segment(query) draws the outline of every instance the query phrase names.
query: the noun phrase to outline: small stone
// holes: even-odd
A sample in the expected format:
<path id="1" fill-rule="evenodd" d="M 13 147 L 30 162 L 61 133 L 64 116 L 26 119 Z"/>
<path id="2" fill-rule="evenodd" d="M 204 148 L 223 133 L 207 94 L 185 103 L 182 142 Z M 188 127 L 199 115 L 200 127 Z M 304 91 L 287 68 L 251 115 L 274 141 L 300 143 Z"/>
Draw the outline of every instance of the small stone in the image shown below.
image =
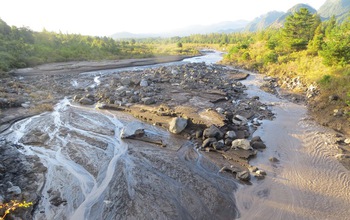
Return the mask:
<path id="1" fill-rule="evenodd" d="M 340 99 L 341 98 L 337 95 L 330 95 L 329 97 L 329 101 L 336 101 Z"/>
<path id="2" fill-rule="evenodd" d="M 217 142 L 216 138 L 208 138 L 204 140 L 202 144 L 202 146 L 203 148 L 210 147 L 212 143 Z"/>
<path id="3" fill-rule="evenodd" d="M 279 162 L 279 160 L 275 157 L 270 157 L 269 160 L 271 162 Z"/>
<path id="4" fill-rule="evenodd" d="M 260 180 L 265 178 L 265 176 L 260 174 L 255 173 L 253 174 L 256 179 Z"/>
<path id="5" fill-rule="evenodd" d="M 195 136 L 197 139 L 202 138 L 203 134 L 203 131 L 201 130 L 197 130 L 195 134 Z"/>
<path id="6" fill-rule="evenodd" d="M 243 125 L 246 124 L 247 124 L 248 120 L 248 119 L 240 115 L 235 115 L 234 119 L 240 121 L 242 125 L 243 123 Z"/>
<path id="7" fill-rule="evenodd" d="M 9 193 L 11 193 L 15 195 L 20 195 L 22 191 L 21 191 L 20 187 L 16 186 L 13 186 L 7 189 L 8 194 Z"/>
<path id="8" fill-rule="evenodd" d="M 237 136 L 235 132 L 233 131 L 227 131 L 225 135 L 225 138 L 228 138 L 232 140 L 236 138 Z"/>
<path id="9" fill-rule="evenodd" d="M 95 104 L 93 103 L 95 102 L 90 99 L 86 97 L 84 97 L 80 99 L 79 102 L 80 104 L 85 105 L 90 105 Z"/>
<path id="10" fill-rule="evenodd" d="M 140 83 L 140 86 L 143 87 L 147 87 L 148 85 L 148 81 L 146 79 L 142 79 Z"/>
<path id="11" fill-rule="evenodd" d="M 350 155 L 342 154 L 339 154 L 335 155 L 335 159 L 336 158 L 340 160 L 341 159 L 345 159 L 350 158 Z"/>
<path id="12" fill-rule="evenodd" d="M 225 144 L 223 142 L 219 141 L 220 142 L 215 142 L 212 144 L 214 149 L 218 150 L 222 150 L 225 146 Z"/>
<path id="13" fill-rule="evenodd" d="M 232 145 L 232 141 L 234 140 L 227 138 L 227 140 L 226 138 L 224 142 L 226 146 L 231 146 Z"/>
<path id="14" fill-rule="evenodd" d="M 265 175 L 263 176 L 267 175 L 265 171 L 263 170 L 258 170 L 257 169 L 256 174 L 261 175 Z"/>
<path id="15" fill-rule="evenodd" d="M 145 97 L 147 98 L 142 98 L 141 101 L 146 105 L 151 105 L 156 103 L 156 102 L 153 98 L 149 97 Z"/>
<path id="16" fill-rule="evenodd" d="M 259 169 L 255 166 L 252 166 L 248 168 L 250 172 L 255 172 Z"/>
<path id="17" fill-rule="evenodd" d="M 249 181 L 250 179 L 250 175 L 249 171 L 240 171 L 242 172 L 238 172 L 236 175 L 236 177 L 240 180 L 245 181 Z"/>
<path id="18" fill-rule="evenodd" d="M 251 146 L 255 149 L 265 149 L 266 147 L 266 145 L 265 144 L 261 142 L 256 141 L 252 143 Z"/>
<path id="19" fill-rule="evenodd" d="M 255 136 L 251 139 L 251 143 L 258 141 L 259 142 L 263 142 L 260 136 Z"/>
<path id="20" fill-rule="evenodd" d="M 339 117 L 343 115 L 343 110 L 335 109 L 333 111 L 333 116 Z"/>
<path id="21" fill-rule="evenodd" d="M 219 107 L 220 108 L 216 108 L 216 110 L 219 114 L 223 114 L 224 113 L 224 109 Z"/>
<path id="22" fill-rule="evenodd" d="M 350 138 L 348 138 L 344 140 L 345 145 L 346 144 L 350 144 Z"/>

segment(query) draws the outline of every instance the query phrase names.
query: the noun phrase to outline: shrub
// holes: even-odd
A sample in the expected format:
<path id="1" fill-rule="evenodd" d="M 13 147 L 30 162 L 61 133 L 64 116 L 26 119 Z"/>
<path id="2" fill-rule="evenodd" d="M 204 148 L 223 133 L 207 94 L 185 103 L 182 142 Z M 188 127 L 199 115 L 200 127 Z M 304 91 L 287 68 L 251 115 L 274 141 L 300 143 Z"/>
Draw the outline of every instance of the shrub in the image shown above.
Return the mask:
<path id="1" fill-rule="evenodd" d="M 16 200 L 13 200 L 8 203 L 0 203 L 0 212 L 2 216 L 0 216 L 0 220 L 4 220 L 7 215 L 14 211 L 18 208 L 27 208 L 34 204 L 31 202 L 25 202 L 27 201 L 20 202 Z"/>
<path id="2" fill-rule="evenodd" d="M 331 81 L 331 75 L 327 75 L 329 74 L 326 75 L 325 74 L 319 82 L 324 85 L 330 83 Z"/>
<path id="3" fill-rule="evenodd" d="M 245 60 L 250 60 L 251 58 L 251 57 L 248 51 L 244 52 L 242 55 L 242 59 Z"/>
<path id="4" fill-rule="evenodd" d="M 264 64 L 272 63 L 276 63 L 278 60 L 278 54 L 273 51 L 268 53 L 264 56 L 263 60 L 264 62 Z"/>

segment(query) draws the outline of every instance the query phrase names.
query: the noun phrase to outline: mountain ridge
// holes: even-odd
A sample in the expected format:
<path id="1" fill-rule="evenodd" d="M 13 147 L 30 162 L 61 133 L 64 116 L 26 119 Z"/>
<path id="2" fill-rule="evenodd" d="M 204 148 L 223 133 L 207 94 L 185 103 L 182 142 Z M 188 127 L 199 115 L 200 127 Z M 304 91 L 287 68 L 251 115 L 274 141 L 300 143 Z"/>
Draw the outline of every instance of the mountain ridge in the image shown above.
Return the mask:
<path id="1" fill-rule="evenodd" d="M 282 28 L 287 17 L 303 8 L 307 8 L 312 14 L 318 14 L 323 20 L 327 20 L 333 15 L 341 22 L 350 16 L 350 0 L 326 0 L 322 6 L 317 10 L 309 5 L 301 3 L 297 4 L 290 8 L 287 12 L 275 11 L 271 11 L 261 15 L 255 18 L 251 21 L 240 20 L 234 21 L 226 21 L 213 24 L 209 25 L 194 25 L 178 29 L 174 31 L 163 33 L 135 34 L 127 32 L 121 32 L 113 34 L 111 37 L 115 39 L 136 38 L 159 37 L 169 37 L 180 36 L 178 37 L 188 36 L 194 34 L 225 33 L 230 33 L 244 31 L 249 31 L 251 32 L 263 30 L 267 28 Z"/>

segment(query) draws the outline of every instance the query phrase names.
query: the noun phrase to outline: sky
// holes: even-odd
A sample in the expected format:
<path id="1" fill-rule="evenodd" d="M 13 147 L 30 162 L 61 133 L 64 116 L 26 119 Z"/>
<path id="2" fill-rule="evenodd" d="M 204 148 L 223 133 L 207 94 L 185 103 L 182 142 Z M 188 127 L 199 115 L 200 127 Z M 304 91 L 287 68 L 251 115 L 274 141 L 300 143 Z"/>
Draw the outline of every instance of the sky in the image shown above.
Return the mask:
<path id="1" fill-rule="evenodd" d="M 326 0 L 213 0 L 209 1 L 205 0 L 178 0 L 174 1 L 158 0 L 1 0 L 0 7 L 0 18 L 6 22 L 9 26 L 27 27 L 35 31 L 40 31 L 44 28 L 49 31 L 97 36 L 109 36 L 117 32 L 148 33 L 161 33 L 192 25 L 208 25 L 226 21 L 233 21 L 242 19 L 250 21 L 259 16 L 273 10 L 282 11 L 286 11 L 290 8 L 299 3 L 304 3 L 313 7 L 317 10 Z"/>

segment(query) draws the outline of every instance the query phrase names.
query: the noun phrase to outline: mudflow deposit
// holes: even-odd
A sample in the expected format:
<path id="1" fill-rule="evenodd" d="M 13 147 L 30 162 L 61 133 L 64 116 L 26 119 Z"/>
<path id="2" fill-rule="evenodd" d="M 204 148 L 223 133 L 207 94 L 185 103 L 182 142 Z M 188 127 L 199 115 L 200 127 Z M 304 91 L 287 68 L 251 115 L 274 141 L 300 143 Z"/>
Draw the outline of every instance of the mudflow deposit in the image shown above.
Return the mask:
<path id="1" fill-rule="evenodd" d="M 275 80 L 213 63 L 220 60 L 220 54 L 215 52 L 198 58 L 192 58 L 177 62 L 143 67 L 95 71 L 99 69 L 129 66 L 126 61 L 121 65 L 113 63 L 72 63 L 43 65 L 36 68 L 14 71 L 14 76 L 2 80 L 4 97 L 0 101 L 2 108 L 0 146 L 0 201 L 6 202 L 12 199 L 31 201 L 35 204 L 30 208 L 13 213 L 23 219 L 261 219 L 317 219 L 349 216 L 350 180 L 349 172 L 337 159 L 346 159 L 348 154 L 339 154 L 339 143 L 345 146 L 349 140 L 341 135 L 315 124 L 308 118 L 304 106 L 280 97 Z M 268 83 L 275 94 L 266 93 L 258 88 L 262 82 Z M 158 61 L 146 60 L 129 62 L 130 66 L 152 64 Z"/>

